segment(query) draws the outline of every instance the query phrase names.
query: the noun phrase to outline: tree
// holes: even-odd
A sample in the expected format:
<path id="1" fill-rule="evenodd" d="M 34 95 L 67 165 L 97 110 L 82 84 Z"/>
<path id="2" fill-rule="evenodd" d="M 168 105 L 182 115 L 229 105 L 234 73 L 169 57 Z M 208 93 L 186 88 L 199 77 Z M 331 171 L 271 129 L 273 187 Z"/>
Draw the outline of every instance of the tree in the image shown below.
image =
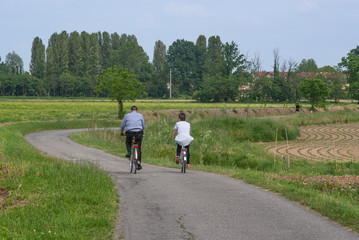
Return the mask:
<path id="1" fill-rule="evenodd" d="M 21 57 L 13 51 L 12 53 L 9 53 L 6 55 L 5 64 L 9 69 L 12 72 L 10 73 L 19 74 L 23 74 L 24 72 L 23 61 Z"/>
<path id="2" fill-rule="evenodd" d="M 68 41 L 69 59 L 69 72 L 75 76 L 82 76 L 82 71 L 84 62 L 83 61 L 83 57 L 82 40 L 80 34 L 75 31 L 70 34 Z"/>
<path id="3" fill-rule="evenodd" d="M 163 97 L 167 92 L 167 86 L 166 84 L 168 77 L 166 65 L 166 47 L 164 43 L 162 41 L 158 40 L 155 44 L 154 49 L 153 60 L 153 64 L 154 74 L 148 83 L 149 83 L 146 88 L 148 90 L 149 96 L 156 97 Z"/>
<path id="4" fill-rule="evenodd" d="M 246 61 L 244 55 L 239 53 L 238 45 L 234 42 L 229 43 L 225 43 L 223 47 L 223 51 L 225 67 L 225 75 L 228 76 L 232 74 L 234 72 L 242 72 L 244 63 Z"/>
<path id="5" fill-rule="evenodd" d="M 303 95 L 310 101 L 312 110 L 314 110 L 314 106 L 320 107 L 325 106 L 325 101 L 328 96 L 329 98 L 329 88 L 327 84 L 322 80 L 317 78 L 312 78 L 314 79 L 306 79 L 298 86 Z"/>
<path id="6" fill-rule="evenodd" d="M 205 66 L 205 74 L 213 75 L 217 75 L 219 73 L 223 75 L 224 73 L 225 75 L 225 63 L 223 51 L 223 45 L 219 36 L 211 36 L 208 40 L 207 54 Z"/>
<path id="7" fill-rule="evenodd" d="M 103 72 L 103 74 L 99 76 L 98 81 L 98 85 L 96 89 L 98 94 L 103 94 L 107 95 L 110 99 L 118 101 L 118 117 L 121 119 L 124 115 L 123 106 L 123 102 L 127 100 L 134 100 L 138 97 L 143 93 L 144 87 L 139 81 L 137 81 L 136 77 L 133 73 L 129 73 L 127 69 L 117 68 L 115 65 L 113 68 L 109 68 Z"/>
<path id="8" fill-rule="evenodd" d="M 316 63 L 314 59 L 310 58 L 312 59 L 303 59 L 300 64 L 299 64 L 297 68 L 297 72 L 318 72 L 318 68 Z"/>
<path id="9" fill-rule="evenodd" d="M 111 38 L 108 32 L 103 32 L 102 35 L 102 39 L 100 48 L 101 50 L 101 65 L 103 69 L 106 69 L 112 66 L 111 59 L 112 48 L 111 43 Z"/>
<path id="10" fill-rule="evenodd" d="M 143 63 L 144 64 L 148 63 L 149 59 L 149 58 L 141 46 L 138 45 L 137 41 L 128 41 L 121 45 L 121 46 L 118 51 L 114 51 L 113 56 L 113 64 L 128 69 L 136 74 L 140 74 Z"/>
<path id="11" fill-rule="evenodd" d="M 207 48 L 207 40 L 205 36 L 204 35 L 201 35 L 197 38 L 196 45 L 197 46 L 201 47 L 205 49 Z"/>
<path id="12" fill-rule="evenodd" d="M 339 63 L 339 66 L 347 68 L 346 69 L 346 71 L 348 76 L 349 88 L 349 94 L 357 100 L 359 105 L 359 95 L 358 91 L 359 87 L 359 44 L 356 48 L 351 50 L 347 55 L 347 57 L 343 57 L 341 63 Z"/>
<path id="13" fill-rule="evenodd" d="M 280 65 L 279 60 L 280 58 L 279 53 L 279 49 L 275 49 L 273 50 L 274 62 L 273 70 L 274 72 L 274 76 L 272 90 L 272 99 L 276 101 L 286 101 L 288 98 L 289 87 L 285 79 L 285 77 L 280 75 Z"/>
<path id="14" fill-rule="evenodd" d="M 204 85 L 203 90 L 199 91 L 194 94 L 194 98 L 202 102 L 221 102 L 234 101 L 238 94 L 238 81 L 234 75 L 232 75 L 229 77 L 222 76 L 221 74 L 218 74 L 214 76 L 206 75 L 204 78 Z"/>
<path id="15" fill-rule="evenodd" d="M 184 95 L 187 96 L 191 96 L 198 81 L 198 74 L 197 76 L 198 68 L 195 52 L 195 47 L 194 43 L 189 41 L 183 40 L 175 40 L 169 48 L 167 54 L 167 60 L 168 68 L 171 69 L 172 81 L 172 92 L 174 96 Z"/>
<path id="16" fill-rule="evenodd" d="M 41 79 L 44 79 L 45 75 L 45 46 L 42 42 L 42 40 L 38 37 L 37 37 L 33 40 L 31 52 L 30 71 L 31 75 Z"/>

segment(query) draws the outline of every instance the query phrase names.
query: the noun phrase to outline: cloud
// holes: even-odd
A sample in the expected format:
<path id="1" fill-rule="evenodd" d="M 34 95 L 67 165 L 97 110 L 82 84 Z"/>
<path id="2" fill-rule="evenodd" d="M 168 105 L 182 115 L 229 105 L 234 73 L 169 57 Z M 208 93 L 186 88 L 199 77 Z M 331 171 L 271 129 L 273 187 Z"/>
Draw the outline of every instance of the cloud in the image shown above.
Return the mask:
<path id="1" fill-rule="evenodd" d="M 206 11 L 204 7 L 203 6 L 189 3 L 179 2 L 169 2 L 165 7 L 165 13 L 172 16 L 181 16 L 179 17 L 186 16 L 202 16 L 206 15 Z"/>

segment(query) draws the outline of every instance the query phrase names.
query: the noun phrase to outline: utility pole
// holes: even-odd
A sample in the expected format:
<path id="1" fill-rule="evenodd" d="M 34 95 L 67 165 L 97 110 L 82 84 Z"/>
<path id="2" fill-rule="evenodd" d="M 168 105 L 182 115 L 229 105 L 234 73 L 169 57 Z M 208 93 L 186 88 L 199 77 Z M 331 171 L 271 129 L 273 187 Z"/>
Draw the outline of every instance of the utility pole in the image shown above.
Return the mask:
<path id="1" fill-rule="evenodd" d="M 169 98 L 171 98 L 171 94 L 172 96 L 171 91 L 172 86 L 171 79 L 171 68 L 170 71 L 170 85 L 169 83 L 170 87 L 169 85 L 170 89 L 170 94 Z"/>

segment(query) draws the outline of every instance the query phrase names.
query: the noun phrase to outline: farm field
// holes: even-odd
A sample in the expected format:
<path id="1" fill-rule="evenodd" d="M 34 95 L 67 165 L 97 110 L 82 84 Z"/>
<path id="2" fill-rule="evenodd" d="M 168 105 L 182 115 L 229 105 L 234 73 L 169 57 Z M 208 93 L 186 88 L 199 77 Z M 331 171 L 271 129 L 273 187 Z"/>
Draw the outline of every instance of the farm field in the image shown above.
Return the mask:
<path id="1" fill-rule="evenodd" d="M 268 143 L 266 149 L 271 152 L 281 156 L 284 154 L 289 154 L 291 158 L 295 157 L 304 158 L 315 161 L 323 161 L 346 162 L 359 162 L 359 123 L 351 123 L 349 124 L 341 124 L 319 125 L 303 126 L 299 128 L 301 134 L 302 135 L 295 140 L 291 141 L 288 145 L 284 142 L 274 143 Z"/>
<path id="2" fill-rule="evenodd" d="M 355 147 L 358 143 L 358 129 L 355 123 L 359 121 L 358 105 L 354 104 L 329 105 L 327 110 L 311 114 L 307 105 L 303 104 L 302 114 L 294 115 L 294 104 L 248 104 L 244 103 L 216 104 L 206 104 L 184 101 L 151 101 L 125 102 L 125 110 L 136 104 L 145 117 L 147 125 L 144 149 L 147 163 L 170 167 L 176 167 L 172 160 L 174 145 L 169 137 L 179 111 L 184 111 L 193 125 L 193 133 L 196 140 L 193 144 L 193 149 L 197 149 L 193 154 L 192 170 L 200 170 L 223 174 L 278 193 L 287 198 L 309 207 L 323 215 L 359 233 L 359 188 L 352 182 L 359 174 L 359 163 Z M 42 233 L 57 232 L 58 236 L 70 239 L 95 239 L 101 236 L 112 236 L 114 217 L 117 213 L 117 196 L 111 181 L 111 177 L 95 168 L 71 163 L 64 163 L 35 151 L 23 138 L 24 134 L 36 131 L 75 128 L 117 127 L 121 123 L 117 116 L 117 103 L 103 99 L 22 99 L 0 98 L 0 225 L 6 227 L 0 229 L 0 236 L 22 239 L 37 239 Z M 87 145 L 100 148 L 123 157 L 125 152 L 123 141 L 116 132 L 108 133 L 101 132 L 94 134 L 90 132 L 88 136 L 73 136 L 78 141 Z M 287 152 L 284 129 L 289 129 L 290 139 L 288 149 L 292 160 L 290 169 L 286 170 L 280 161 L 273 167 L 273 152 L 279 155 Z M 64 192 L 57 182 L 71 184 L 75 182 L 84 187 L 91 178 L 91 192 L 83 192 L 82 188 L 68 189 Z M 280 140 L 274 149 L 275 128 L 281 128 Z M 255 120 L 255 116 L 269 116 L 286 115 L 286 118 L 265 118 Z M 80 230 L 73 234 L 69 229 L 76 225 Z M 46 211 L 64 214 L 49 216 Z M 297 127 L 301 132 L 301 137 L 294 139 L 297 135 Z M 95 201 L 88 201 L 93 196 L 97 196 Z M 334 165 L 340 158 L 340 167 Z M 308 149 L 308 144 L 317 148 Z M 84 173 L 73 175 L 74 171 Z M 88 218 L 82 218 L 83 211 Z M 335 177 L 339 181 L 331 181 Z M 102 220 L 107 224 L 99 224 Z M 74 204 L 80 199 L 80 204 Z M 97 186 L 108 186 L 103 188 Z"/>

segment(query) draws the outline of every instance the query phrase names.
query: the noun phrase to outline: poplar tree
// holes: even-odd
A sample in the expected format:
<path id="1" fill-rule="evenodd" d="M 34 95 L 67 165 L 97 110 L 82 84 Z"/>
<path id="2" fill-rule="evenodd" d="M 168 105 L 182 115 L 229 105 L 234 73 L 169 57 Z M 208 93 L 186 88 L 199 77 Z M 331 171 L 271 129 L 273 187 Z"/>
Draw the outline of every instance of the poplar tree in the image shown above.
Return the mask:
<path id="1" fill-rule="evenodd" d="M 31 75 L 36 77 L 40 79 L 44 79 L 45 75 L 45 46 L 42 42 L 42 41 L 39 37 L 35 37 L 32 44 L 31 55 L 30 68 L 29 68 Z"/>
<path id="2" fill-rule="evenodd" d="M 77 31 L 75 31 L 70 34 L 68 42 L 69 58 L 69 70 L 72 75 L 77 76 L 82 76 L 83 62 L 83 56 L 82 41 L 80 35 Z"/>
<path id="3" fill-rule="evenodd" d="M 111 38 L 108 32 L 103 32 L 102 35 L 102 39 L 100 48 L 101 50 L 101 64 L 103 69 L 107 69 L 107 68 L 111 67 L 111 55 L 112 49 L 111 42 Z"/>

